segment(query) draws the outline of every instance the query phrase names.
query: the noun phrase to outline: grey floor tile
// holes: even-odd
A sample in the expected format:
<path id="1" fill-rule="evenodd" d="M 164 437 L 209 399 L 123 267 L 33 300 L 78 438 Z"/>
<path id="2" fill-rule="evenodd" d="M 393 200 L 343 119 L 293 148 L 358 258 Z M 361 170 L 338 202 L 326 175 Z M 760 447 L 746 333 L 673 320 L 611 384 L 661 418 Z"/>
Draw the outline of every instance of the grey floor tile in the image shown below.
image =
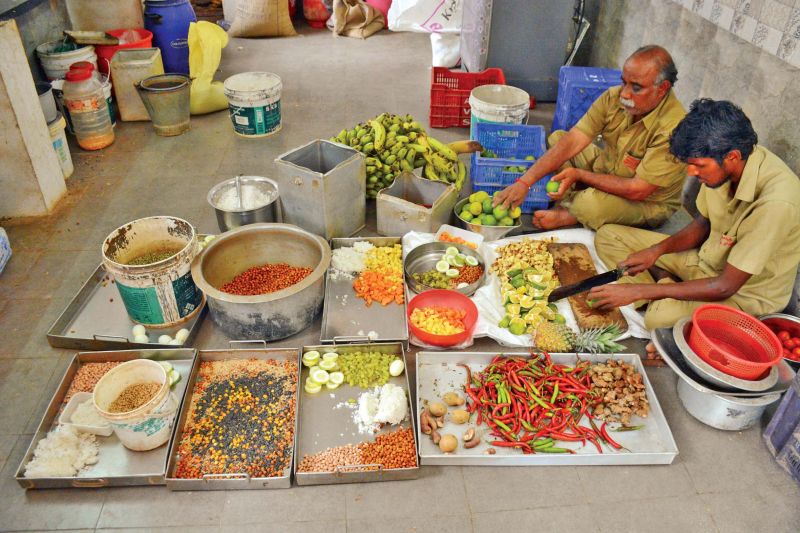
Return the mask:
<path id="1" fill-rule="evenodd" d="M 29 359 L 0 359 L 0 434 L 18 434 L 24 432 L 29 420 L 36 410 L 42 396 L 49 394 L 45 388 L 57 364 L 57 359 L 52 359 L 31 358 Z"/>
<path id="2" fill-rule="evenodd" d="M 65 298 L 54 299 L 38 298 L 30 299 L 17 299 L 8 301 L 0 316 L 0 325 L 3 331 L 3 343 L 0 343 L 0 358 L 44 358 L 57 357 L 60 352 L 47 345 L 46 334 L 49 328 L 66 306 L 69 300 Z"/>
<path id="3" fill-rule="evenodd" d="M 586 504 L 586 497 L 578 477 L 576 467 L 560 467 L 532 467 L 528 468 L 510 467 L 463 467 L 465 486 L 471 512 L 475 513 L 529 509 L 561 505 L 566 501 L 576 504 Z M 558 482 L 552 483 L 555 478 Z"/>
<path id="4" fill-rule="evenodd" d="M 134 528 L 129 528 L 125 527 L 121 528 L 99 528 L 95 530 L 95 533 L 214 533 L 220 531 L 219 526 L 198 526 L 193 526 L 158 527 Z"/>
<path id="5" fill-rule="evenodd" d="M 53 359 L 54 363 L 53 371 L 47 383 L 43 386 L 41 395 L 38 402 L 31 415 L 25 427 L 24 433 L 35 433 L 37 430 L 44 414 L 54 394 L 64 377 L 65 373 L 67 367 L 74 357 L 75 353 L 70 351 L 63 350 L 59 350 L 59 355 Z"/>
<path id="6" fill-rule="evenodd" d="M 39 298 L 70 297 L 76 293 L 88 277 L 94 272 L 101 260 L 98 246 L 95 250 L 83 251 L 64 251 L 57 254 L 46 254 L 41 257 L 29 269 L 29 279 L 15 290 L 16 298 Z"/>
<path id="7" fill-rule="evenodd" d="M 327 520 L 344 520 L 346 516 L 345 510 L 346 488 L 341 485 L 295 487 L 286 490 L 246 491 L 229 491 L 226 495 L 221 521 L 222 526 L 268 523 L 270 520 L 279 519 L 283 522 L 303 522 L 315 518 L 323 518 Z"/>
<path id="8" fill-rule="evenodd" d="M 756 531 L 784 532 L 788 533 L 800 531 L 800 508 L 796 505 L 784 505 L 753 490 L 747 490 L 740 492 L 732 492 L 702 495 L 701 500 L 710 511 L 713 518 L 720 531 L 733 533 L 738 532 L 746 533 Z"/>
<path id="9" fill-rule="evenodd" d="M 420 478 L 413 480 L 347 485 L 347 520 L 373 519 L 377 510 L 381 511 L 381 516 L 387 520 L 407 518 L 425 509 L 429 516 L 463 514 L 468 512 L 466 496 L 460 467 L 423 467 L 420 472 Z M 436 505 L 431 507 L 432 499 L 436 500 Z"/>
<path id="10" fill-rule="evenodd" d="M 20 297 L 20 291 L 28 282 L 31 276 L 31 270 L 43 253 L 41 250 L 29 250 L 23 249 L 15 251 L 12 243 L 12 255 L 3 270 L 2 277 L 0 277 L 0 297 L 9 299 Z"/>
<path id="11" fill-rule="evenodd" d="M 20 436 L 18 435 L 2 435 L 0 438 L 0 471 L 1 471 L 13 449 L 16 442 Z"/>
<path id="12" fill-rule="evenodd" d="M 462 514 L 454 516 L 439 516 L 430 514 L 431 507 L 403 518 L 384 519 L 378 511 L 375 517 L 370 519 L 347 520 L 347 533 L 369 533 L 379 531 L 389 533 L 397 532 L 420 533 L 467 533 L 473 530 L 469 514 Z"/>
<path id="13" fill-rule="evenodd" d="M 27 250 L 41 250 L 45 249 L 52 235 L 52 226 L 53 222 L 47 218 L 36 220 L 35 223 L 10 226 L 3 226 L 6 232 L 12 247 L 12 252 Z"/>
<path id="14" fill-rule="evenodd" d="M 582 486 L 587 487 L 586 496 L 590 503 L 611 503 L 647 499 L 672 497 L 695 494 L 695 490 L 684 464 L 677 462 L 670 465 L 640 466 L 611 466 L 581 467 L 577 469 L 578 477 Z M 631 492 L 630 488 L 636 486 L 637 490 Z"/>
<path id="15" fill-rule="evenodd" d="M 223 526 L 218 530 L 222 533 L 344 533 L 348 530 L 346 520 L 328 520 L 297 522 L 284 522 L 278 517 L 273 517 L 260 524 L 254 524 L 230 526 Z"/>
<path id="16" fill-rule="evenodd" d="M 97 524 L 98 528 L 136 527 L 143 528 L 181 526 L 218 526 L 225 500 L 225 493 L 214 491 L 180 492 L 172 492 L 163 487 L 133 487 L 113 490 L 104 505 Z"/>
<path id="17" fill-rule="evenodd" d="M 718 530 L 706 505 L 695 496 L 682 496 L 682 497 L 648 500 L 637 502 L 636 509 L 641 512 L 635 512 L 629 507 L 622 508 L 618 505 L 598 504 L 591 504 L 590 508 L 593 516 L 601 531 L 618 533 L 629 532 L 669 532 L 673 531 L 706 533 Z"/>
<path id="18" fill-rule="evenodd" d="M 566 504 L 561 506 L 536 509 L 478 513 L 473 514 L 472 519 L 475 533 L 497 533 L 503 531 L 550 531 L 554 532 L 567 531 L 598 532 L 599 527 L 588 505 L 571 506 Z"/>
<path id="19" fill-rule="evenodd" d="M 106 492 L 80 489 L 58 490 L 23 490 L 13 476 L 29 444 L 30 435 L 18 439 L 0 475 L 0 500 L 4 503 L 0 508 L 0 530 L 29 530 L 38 531 L 62 529 L 93 529 L 96 525 L 99 514 L 106 496 Z"/>

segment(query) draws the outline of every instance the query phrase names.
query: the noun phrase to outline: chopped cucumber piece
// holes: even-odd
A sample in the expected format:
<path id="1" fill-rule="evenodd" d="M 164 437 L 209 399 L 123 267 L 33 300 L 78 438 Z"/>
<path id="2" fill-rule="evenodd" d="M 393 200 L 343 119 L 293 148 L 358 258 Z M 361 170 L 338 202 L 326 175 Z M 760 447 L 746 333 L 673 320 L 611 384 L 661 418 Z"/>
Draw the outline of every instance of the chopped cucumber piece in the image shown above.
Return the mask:
<path id="1" fill-rule="evenodd" d="M 328 360 L 324 360 L 319 363 L 319 367 L 324 370 L 326 371 L 330 371 L 335 370 L 339 367 L 336 361 Z"/>
<path id="2" fill-rule="evenodd" d="M 465 261 L 467 265 L 473 266 L 477 266 L 478 264 L 478 260 L 474 257 L 470 256 L 466 256 Z"/>
<path id="3" fill-rule="evenodd" d="M 441 273 L 445 273 L 450 267 L 449 263 L 445 260 L 443 260 L 436 263 L 436 270 Z"/>
<path id="4" fill-rule="evenodd" d="M 459 271 L 456 269 L 448 269 L 445 273 L 447 277 L 452 278 L 454 278 L 458 276 L 459 275 Z"/>
<path id="5" fill-rule="evenodd" d="M 340 372 L 336 371 L 338 372 L 333 372 L 329 374 L 329 383 L 332 383 L 338 385 L 344 382 L 344 376 L 343 372 Z M 391 373 L 391 364 L 390 366 L 390 375 Z"/>
<path id="6" fill-rule="evenodd" d="M 457 248 L 452 246 L 451 246 L 446 249 L 445 254 L 449 256 L 453 256 L 458 254 L 459 252 Z"/>
<path id="7" fill-rule="evenodd" d="M 307 382 L 304 387 L 305 392 L 306 392 L 310 394 L 315 394 L 320 392 L 321 390 L 321 385 L 317 384 L 312 384 Z"/>
<path id="8" fill-rule="evenodd" d="M 180 373 L 173 368 L 168 372 L 168 377 L 170 385 L 171 386 L 175 385 L 179 380 L 180 382 L 181 377 Z"/>
<path id="9" fill-rule="evenodd" d="M 337 360 L 339 356 L 337 353 L 333 352 L 328 352 L 322 355 L 322 360 L 325 361 L 335 361 Z"/>
<path id="10" fill-rule="evenodd" d="M 332 390 L 337 388 L 341 385 L 340 384 L 336 383 L 331 383 L 333 382 L 328 381 L 325 385 L 327 389 Z"/>
<path id="11" fill-rule="evenodd" d="M 327 383 L 329 379 L 329 375 L 327 371 L 321 368 L 315 370 L 311 369 L 310 375 L 311 379 L 316 382 L 322 384 Z"/>

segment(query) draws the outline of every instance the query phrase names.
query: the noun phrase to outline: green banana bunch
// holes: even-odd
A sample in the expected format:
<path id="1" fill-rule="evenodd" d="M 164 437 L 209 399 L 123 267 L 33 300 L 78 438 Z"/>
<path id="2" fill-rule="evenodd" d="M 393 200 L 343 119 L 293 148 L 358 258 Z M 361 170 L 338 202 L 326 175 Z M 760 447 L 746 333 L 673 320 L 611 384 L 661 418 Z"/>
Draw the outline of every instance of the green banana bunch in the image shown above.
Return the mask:
<path id="1" fill-rule="evenodd" d="M 466 176 L 466 167 L 459 159 L 459 154 L 473 152 L 482 150 L 482 146 L 477 141 L 465 140 L 447 144 L 429 136 L 418 137 L 413 147 L 424 157 L 425 165 L 423 172 L 423 176 L 428 179 L 453 184 L 459 191 L 463 186 Z"/>

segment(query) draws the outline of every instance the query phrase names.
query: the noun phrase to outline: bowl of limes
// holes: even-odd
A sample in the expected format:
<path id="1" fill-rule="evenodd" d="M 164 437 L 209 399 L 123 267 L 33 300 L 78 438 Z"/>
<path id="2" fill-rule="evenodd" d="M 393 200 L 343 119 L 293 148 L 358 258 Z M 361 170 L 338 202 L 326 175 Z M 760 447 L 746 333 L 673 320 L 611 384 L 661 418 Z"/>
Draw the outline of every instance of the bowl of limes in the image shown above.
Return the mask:
<path id="1" fill-rule="evenodd" d="M 521 225 L 520 218 L 522 214 L 519 207 L 505 209 L 500 206 L 493 206 L 493 197 L 484 191 L 478 191 L 457 203 L 454 208 L 454 212 L 461 225 L 469 230 L 483 235 L 485 239 L 491 241 L 500 239 Z"/>

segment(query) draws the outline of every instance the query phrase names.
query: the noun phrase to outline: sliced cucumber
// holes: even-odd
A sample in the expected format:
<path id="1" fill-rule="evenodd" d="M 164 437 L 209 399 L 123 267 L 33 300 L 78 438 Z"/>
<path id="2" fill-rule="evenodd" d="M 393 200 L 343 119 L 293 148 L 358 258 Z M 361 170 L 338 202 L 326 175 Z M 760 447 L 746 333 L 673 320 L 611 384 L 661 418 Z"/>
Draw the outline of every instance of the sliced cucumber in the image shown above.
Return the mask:
<path id="1" fill-rule="evenodd" d="M 458 270 L 453 268 L 446 271 L 446 276 L 450 278 L 454 278 L 458 276 L 459 275 L 459 271 Z"/>
<path id="2" fill-rule="evenodd" d="M 445 273 L 450 267 L 449 263 L 445 260 L 442 260 L 436 263 L 436 270 L 441 273 Z"/>
<path id="3" fill-rule="evenodd" d="M 321 368 L 315 369 L 317 370 L 312 369 L 310 373 L 311 379 L 316 382 L 322 384 L 329 382 L 329 375 L 327 371 Z"/>
<path id="4" fill-rule="evenodd" d="M 334 360 L 324 360 L 319 362 L 319 367 L 322 369 L 326 371 L 332 371 L 338 369 L 338 365 L 336 361 Z"/>
<path id="5" fill-rule="evenodd" d="M 162 366 L 167 374 L 169 374 L 169 372 L 173 370 L 173 367 L 171 363 L 164 361 L 160 361 L 157 363 Z"/>
<path id="6" fill-rule="evenodd" d="M 477 266 L 478 264 L 478 260 L 474 257 L 470 256 L 466 256 L 465 261 L 467 265 L 473 266 Z"/>
<path id="7" fill-rule="evenodd" d="M 328 352 L 322 355 L 322 360 L 325 361 L 335 361 L 337 360 L 339 356 L 337 353 L 333 352 Z"/>
<path id="8" fill-rule="evenodd" d="M 458 249 L 455 247 L 451 246 L 446 248 L 445 255 L 451 256 L 455 256 L 459 253 Z"/>
<path id="9" fill-rule="evenodd" d="M 181 374 L 173 368 L 168 372 L 168 377 L 170 384 L 170 386 L 173 386 L 180 381 L 181 377 Z"/>
<path id="10" fill-rule="evenodd" d="M 329 381 L 325 384 L 325 385 L 327 389 L 332 390 L 333 390 L 339 387 L 341 385 L 337 383 L 333 383 Z"/>
<path id="11" fill-rule="evenodd" d="M 333 383 L 334 384 L 339 385 L 344 382 L 344 376 L 343 372 L 340 372 L 336 371 L 338 372 L 333 372 L 329 374 L 329 383 Z M 390 374 L 391 372 L 391 364 L 390 366 Z"/>
<path id="12" fill-rule="evenodd" d="M 321 385 L 307 382 L 304 387 L 305 392 L 309 393 L 310 394 L 315 394 L 320 392 L 321 390 Z"/>

